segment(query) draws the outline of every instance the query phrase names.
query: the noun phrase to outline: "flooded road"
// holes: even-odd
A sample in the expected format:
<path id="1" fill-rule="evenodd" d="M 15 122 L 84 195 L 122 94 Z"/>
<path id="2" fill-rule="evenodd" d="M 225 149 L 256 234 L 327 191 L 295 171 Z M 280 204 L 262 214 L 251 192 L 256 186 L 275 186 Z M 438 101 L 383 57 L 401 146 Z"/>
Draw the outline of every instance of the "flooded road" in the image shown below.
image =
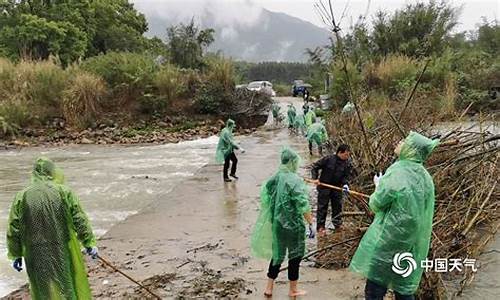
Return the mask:
<path id="1" fill-rule="evenodd" d="M 0 153 L 1 168 L 0 174 L 0 246 L 0 297 L 26 282 L 25 272 L 15 273 L 5 255 L 5 227 L 9 207 L 15 193 L 27 184 L 34 159 L 39 155 L 45 155 L 55 160 L 64 171 L 69 186 L 76 191 L 91 219 L 95 232 L 103 238 L 98 242 L 102 255 L 108 258 L 120 268 L 141 281 L 157 274 L 172 274 L 173 280 L 164 286 L 162 297 L 171 298 L 176 295 L 189 294 L 193 282 L 202 287 L 204 278 L 220 277 L 226 279 L 243 278 L 246 282 L 246 298 L 261 298 L 268 263 L 253 259 L 249 252 L 249 237 L 258 212 L 260 184 L 277 170 L 280 148 L 286 144 L 297 150 L 304 160 L 300 172 L 306 174 L 304 167 L 313 161 L 307 153 L 307 146 L 303 138 L 289 135 L 286 129 L 267 130 L 263 129 L 250 136 L 238 137 L 247 153 L 238 155 L 240 180 L 227 184 L 222 183 L 221 166 L 213 164 L 217 137 L 182 143 L 157 146 L 76 146 L 53 149 L 34 148 Z M 305 299 L 361 299 L 363 294 L 364 281 L 345 271 L 324 270 L 308 267 L 306 262 L 300 279 L 309 294 Z M 95 298 L 138 297 L 139 293 L 129 281 L 91 261 L 88 269 Z M 478 275 L 477 279 L 464 295 L 465 299 L 493 299 L 488 296 L 499 294 L 498 252 L 492 251 L 484 258 L 489 263 Z M 281 274 L 276 289 L 274 299 L 287 299 L 286 274 Z M 286 103 L 293 102 L 301 112 L 301 100 L 281 98 L 282 113 L 286 115 Z M 499 238 L 489 249 L 498 249 Z M 308 242 L 308 249 L 315 249 L 315 242 Z"/>

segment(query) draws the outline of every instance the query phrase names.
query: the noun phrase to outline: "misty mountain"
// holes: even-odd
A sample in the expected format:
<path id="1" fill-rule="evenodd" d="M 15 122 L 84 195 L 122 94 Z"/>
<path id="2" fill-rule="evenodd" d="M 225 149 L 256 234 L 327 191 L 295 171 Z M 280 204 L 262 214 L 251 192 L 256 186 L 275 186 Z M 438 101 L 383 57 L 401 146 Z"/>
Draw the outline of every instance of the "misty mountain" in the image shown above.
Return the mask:
<path id="1" fill-rule="evenodd" d="M 210 46 L 209 51 L 214 52 L 221 51 L 224 55 L 237 60 L 243 60 L 252 62 L 271 61 L 280 61 L 303 62 L 307 61 L 307 57 L 304 53 L 306 48 L 313 48 L 328 44 L 329 32 L 310 23 L 283 13 L 272 12 L 265 9 L 249 10 L 248 14 L 254 14 L 250 20 L 234 16 L 229 23 L 225 18 L 223 23 L 217 9 L 210 10 L 206 9 L 198 15 L 189 17 L 176 14 L 166 14 L 144 11 L 149 24 L 148 36 L 156 36 L 164 40 L 166 39 L 166 27 L 182 22 L 187 23 L 194 16 L 195 22 L 205 28 L 209 27 L 215 29 L 215 42 Z M 223 10 L 219 13 L 229 13 Z M 245 10 L 240 13 L 245 14 Z"/>

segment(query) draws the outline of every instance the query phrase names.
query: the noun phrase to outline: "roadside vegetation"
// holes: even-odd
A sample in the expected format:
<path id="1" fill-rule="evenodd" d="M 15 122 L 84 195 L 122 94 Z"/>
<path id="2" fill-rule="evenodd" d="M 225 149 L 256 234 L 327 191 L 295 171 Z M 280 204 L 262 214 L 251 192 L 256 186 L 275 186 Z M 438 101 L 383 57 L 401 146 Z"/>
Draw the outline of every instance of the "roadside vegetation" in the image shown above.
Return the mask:
<path id="1" fill-rule="evenodd" d="M 469 112 L 500 110 L 500 99 L 492 97 L 492 89 L 500 86 L 500 26 L 497 21 L 490 21 L 483 19 L 475 31 L 454 33 L 460 9 L 452 6 L 445 1 L 439 3 L 432 1 L 426 4 L 422 3 L 409 4 L 403 9 L 391 14 L 381 11 L 370 17 L 360 16 L 357 22 L 346 30 L 342 45 L 337 44 L 308 50 L 311 62 L 317 69 L 317 81 L 321 80 L 329 73 L 332 80 L 330 92 L 338 108 L 343 107 L 349 99 L 346 74 L 339 53 L 342 46 L 347 58 L 347 69 L 355 97 L 359 97 L 370 105 L 379 106 L 385 103 L 402 102 L 407 98 L 422 70 L 426 68 L 416 92 L 419 97 L 432 99 L 431 103 L 436 110 L 452 113 L 469 107 Z M 368 20 L 373 20 L 370 25 Z"/>
<path id="2" fill-rule="evenodd" d="M 157 38 L 150 39 L 143 36 L 148 27 L 144 15 L 136 11 L 132 4 L 125 0 L 104 0 L 88 2 L 36 2 L 21 0 L 0 3 L 0 11 L 4 12 L 0 22 L 0 123 L 1 127 L 0 136 L 9 137 L 19 134 L 21 129 L 41 127 L 57 122 L 76 130 L 97 127 L 104 118 L 113 123 L 156 122 L 182 115 L 190 116 L 204 114 L 223 118 L 235 114 L 235 74 L 233 61 L 218 55 L 207 54 L 206 48 L 214 41 L 214 30 L 209 28 L 201 29 L 193 22 L 175 25 L 165 29 L 166 43 Z M 253 96 L 247 95 L 242 101 L 251 100 Z M 174 128 L 184 128 L 175 124 Z"/>

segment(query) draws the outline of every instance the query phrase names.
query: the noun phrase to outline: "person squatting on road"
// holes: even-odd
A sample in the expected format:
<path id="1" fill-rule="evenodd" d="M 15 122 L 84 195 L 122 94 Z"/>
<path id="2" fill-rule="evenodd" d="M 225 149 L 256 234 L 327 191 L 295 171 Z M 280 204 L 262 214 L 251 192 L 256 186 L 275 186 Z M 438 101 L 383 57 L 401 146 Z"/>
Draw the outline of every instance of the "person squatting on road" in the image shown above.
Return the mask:
<path id="1" fill-rule="evenodd" d="M 242 153 L 246 152 L 234 141 L 233 132 L 235 127 L 235 123 L 232 119 L 228 119 L 225 128 L 221 131 L 217 147 L 216 154 L 216 162 L 221 164 L 224 163 L 223 174 L 223 178 L 225 182 L 232 182 L 228 175 L 229 166 L 231 161 L 231 171 L 230 176 L 237 180 L 239 178 L 236 176 L 237 166 L 238 160 L 234 152 L 234 150 L 240 149 Z"/>
<path id="2" fill-rule="evenodd" d="M 395 153 L 398 157 L 398 161 L 391 165 L 383 176 L 374 176 L 375 192 L 370 196 L 369 205 L 370 209 L 375 213 L 375 218 L 363 237 L 350 265 L 350 270 L 360 274 L 367 278 L 365 289 L 365 300 L 382 300 L 388 289 L 395 290 L 396 300 L 413 300 L 415 293 L 419 286 L 423 271 L 419 263 L 427 257 L 430 243 L 435 199 L 435 190 L 433 180 L 423 164 L 440 141 L 430 139 L 412 131 L 395 149 Z M 405 277 L 394 272 L 392 268 L 396 253 L 410 253 L 416 263 L 416 269 Z"/>
<path id="3" fill-rule="evenodd" d="M 309 155 L 313 155 L 312 151 L 313 145 L 313 143 L 317 144 L 319 155 L 323 155 L 323 145 L 328 139 L 328 134 L 326 129 L 323 123 L 322 122 L 314 121 L 314 123 L 308 128 L 307 133 L 307 137 L 309 149 Z"/>
<path id="4" fill-rule="evenodd" d="M 314 163 L 311 168 L 311 173 L 312 179 L 316 181 L 316 184 L 323 183 L 336 186 L 342 186 L 346 194 L 349 190 L 349 181 L 353 175 L 354 170 L 350 161 L 350 149 L 348 145 L 343 144 L 338 147 L 336 154 L 326 156 Z M 317 185 L 318 196 L 317 215 L 317 228 L 318 234 L 322 235 L 326 232 L 325 227 L 329 204 L 331 203 L 332 209 L 332 223 L 336 230 L 340 230 L 342 223 L 342 219 L 340 215 L 342 211 L 343 193 L 329 188 Z"/>
<path id="5" fill-rule="evenodd" d="M 290 282 L 289 296 L 296 296 L 305 295 L 305 291 L 298 290 L 299 269 L 300 263 L 306 251 L 305 240 L 306 227 L 304 220 L 309 223 L 309 237 L 313 238 L 315 233 L 312 224 L 312 218 L 308 188 L 302 178 L 297 174 L 300 158 L 296 152 L 289 148 L 284 148 L 281 153 L 281 164 L 277 173 L 265 182 L 261 190 L 261 204 L 260 213 L 253 231 L 251 239 L 251 251 L 254 256 L 270 260 L 267 276 L 268 280 L 265 292 L 266 297 L 272 296 L 274 281 L 278 275 L 282 263 L 288 256 L 288 278 Z"/>
<path id="6" fill-rule="evenodd" d="M 13 266 L 19 273 L 22 269 L 22 258 L 24 258 L 29 279 L 31 298 L 35 300 L 40 299 L 91 299 L 91 293 L 82 255 L 80 249 L 80 242 L 87 254 L 96 259 L 98 252 L 95 238 L 87 216 L 80 205 L 78 197 L 64 184 L 64 177 L 61 172 L 52 161 L 46 158 L 38 158 L 32 171 L 31 184 L 16 194 L 10 210 L 7 232 L 7 239 L 8 257 L 13 260 Z"/>

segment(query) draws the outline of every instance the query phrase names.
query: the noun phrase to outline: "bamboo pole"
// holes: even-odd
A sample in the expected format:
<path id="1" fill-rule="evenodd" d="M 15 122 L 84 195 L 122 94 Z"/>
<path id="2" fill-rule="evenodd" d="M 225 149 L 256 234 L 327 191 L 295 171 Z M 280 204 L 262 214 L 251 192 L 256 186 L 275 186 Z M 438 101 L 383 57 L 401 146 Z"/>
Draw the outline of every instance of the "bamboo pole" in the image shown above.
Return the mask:
<path id="1" fill-rule="evenodd" d="M 112 269 L 116 272 L 120 274 L 139 286 L 157 299 L 163 299 L 148 288 L 139 282 L 120 270 L 108 261 L 99 255 L 96 257 L 106 265 Z"/>
<path id="2" fill-rule="evenodd" d="M 339 191 L 343 191 L 343 188 L 327 184 L 319 182 L 320 183 L 318 183 L 312 179 L 304 178 L 305 181 L 309 183 L 315 184 L 319 186 L 323 186 L 329 188 Z M 368 199 L 371 197 L 369 195 L 358 192 L 351 190 L 348 193 L 352 195 L 358 196 Z"/>

